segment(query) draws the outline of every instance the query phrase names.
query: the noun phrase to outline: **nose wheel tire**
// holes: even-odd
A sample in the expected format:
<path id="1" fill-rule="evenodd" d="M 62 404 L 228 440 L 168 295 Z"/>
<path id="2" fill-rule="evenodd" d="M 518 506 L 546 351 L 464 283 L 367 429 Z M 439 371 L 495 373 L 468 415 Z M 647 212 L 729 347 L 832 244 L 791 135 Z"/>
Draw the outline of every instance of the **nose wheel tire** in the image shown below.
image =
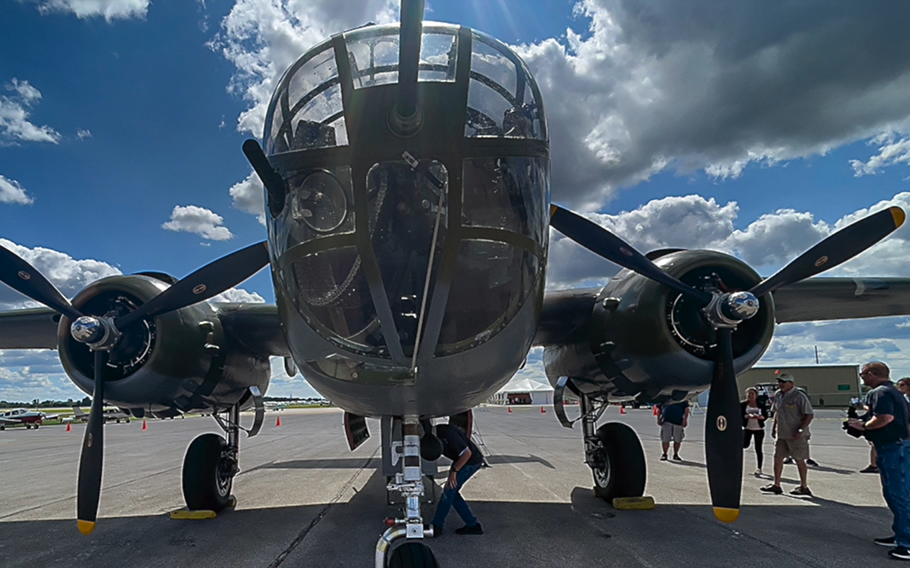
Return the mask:
<path id="1" fill-rule="evenodd" d="M 230 505 L 233 474 L 227 470 L 227 464 L 222 457 L 226 442 L 220 435 L 210 433 L 201 435 L 194 439 L 189 446 L 184 459 L 182 477 L 182 485 L 185 501 L 189 510 L 210 510 L 219 512 Z"/>
<path id="2" fill-rule="evenodd" d="M 610 501 L 618 497 L 641 497 L 644 493 L 646 478 L 646 465 L 642 445 L 634 430 L 624 423 L 615 422 L 601 425 L 596 432 L 601 445 L 600 454 L 601 467 L 592 467 L 595 496 Z"/>
<path id="3" fill-rule="evenodd" d="M 388 568 L 438 568 L 439 565 L 432 551 L 427 545 L 417 542 L 408 542 L 396 548 L 392 553 L 388 563 Z"/>

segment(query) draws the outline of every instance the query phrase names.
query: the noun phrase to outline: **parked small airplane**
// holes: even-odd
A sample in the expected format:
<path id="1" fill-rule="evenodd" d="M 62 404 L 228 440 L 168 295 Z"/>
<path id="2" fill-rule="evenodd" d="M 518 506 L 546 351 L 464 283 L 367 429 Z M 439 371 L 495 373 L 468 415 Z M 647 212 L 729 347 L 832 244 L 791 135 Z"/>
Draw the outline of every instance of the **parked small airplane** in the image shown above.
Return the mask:
<path id="1" fill-rule="evenodd" d="M 23 408 L 19 408 L 0 412 L 0 430 L 5 430 L 6 426 L 10 426 L 24 424 L 27 430 L 33 428 L 37 429 L 40 426 L 43 420 L 57 418 L 57 415 L 47 415 L 46 413 L 35 410 L 31 410 Z"/>
<path id="2" fill-rule="evenodd" d="M 117 423 L 130 421 L 130 414 L 118 408 L 113 407 L 104 409 L 103 414 L 104 422 L 109 422 L 114 421 Z M 64 417 L 62 422 L 88 422 L 89 418 L 89 414 L 85 413 L 80 407 L 74 405 L 73 409 L 74 413 L 73 416 Z"/>

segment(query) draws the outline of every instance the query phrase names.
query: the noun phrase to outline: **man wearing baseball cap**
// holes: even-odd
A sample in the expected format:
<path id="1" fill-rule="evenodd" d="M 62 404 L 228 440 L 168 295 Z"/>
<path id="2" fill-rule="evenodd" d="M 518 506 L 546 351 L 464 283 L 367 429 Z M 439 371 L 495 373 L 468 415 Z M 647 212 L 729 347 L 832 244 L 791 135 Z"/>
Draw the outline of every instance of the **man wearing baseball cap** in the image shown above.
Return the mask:
<path id="1" fill-rule="evenodd" d="M 784 459 L 791 456 L 796 463 L 800 479 L 800 486 L 791 491 L 791 495 L 813 496 L 807 485 L 807 460 L 809 456 L 809 447 L 808 442 L 810 435 L 808 427 L 814 416 L 810 400 L 804 392 L 794 387 L 794 379 L 792 375 L 785 373 L 778 375 L 779 391 L 775 394 L 773 403 L 774 419 L 771 435 L 776 438 L 774 461 L 774 482 L 770 485 L 761 488 L 761 491 L 774 494 L 782 494 L 781 481 Z"/>

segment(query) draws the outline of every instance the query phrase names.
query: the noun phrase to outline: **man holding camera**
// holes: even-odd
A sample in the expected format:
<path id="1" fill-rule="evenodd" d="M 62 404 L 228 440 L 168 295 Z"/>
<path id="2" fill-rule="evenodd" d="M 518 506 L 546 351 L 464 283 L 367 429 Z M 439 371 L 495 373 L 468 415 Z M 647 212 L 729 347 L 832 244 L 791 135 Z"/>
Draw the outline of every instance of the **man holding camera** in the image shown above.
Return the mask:
<path id="1" fill-rule="evenodd" d="M 869 410 L 863 418 L 848 420 L 848 429 L 858 430 L 873 444 L 877 453 L 877 464 L 881 478 L 884 497 L 894 516 L 892 527 L 894 536 L 874 539 L 876 544 L 893 547 L 888 553 L 891 558 L 910 561 L 910 485 L 905 481 L 910 475 L 910 435 L 908 431 L 910 415 L 910 407 L 902 394 L 890 380 L 890 369 L 882 362 L 872 362 L 862 368 L 860 375 L 865 385 L 873 388 L 867 398 Z"/>

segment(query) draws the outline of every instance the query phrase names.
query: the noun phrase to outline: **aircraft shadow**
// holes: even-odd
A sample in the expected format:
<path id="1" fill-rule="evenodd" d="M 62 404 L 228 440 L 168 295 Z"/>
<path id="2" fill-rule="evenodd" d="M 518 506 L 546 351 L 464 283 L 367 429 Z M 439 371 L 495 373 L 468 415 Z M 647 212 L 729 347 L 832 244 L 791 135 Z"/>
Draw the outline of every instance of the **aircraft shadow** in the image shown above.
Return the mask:
<path id="1" fill-rule="evenodd" d="M 278 461 L 251 468 L 245 472 L 250 472 L 263 469 L 358 469 L 364 467 L 364 458 L 353 458 L 334 458 Z M 557 469 L 548 460 L 535 456 L 495 455 L 486 457 L 487 461 L 491 466 L 501 464 L 538 463 L 550 469 Z M 378 467 L 379 462 L 377 457 L 370 467 Z"/>
<path id="2" fill-rule="evenodd" d="M 710 505 L 660 504 L 652 511 L 618 511 L 593 496 L 591 487 L 574 487 L 564 502 L 535 502 L 547 495 L 526 494 L 526 502 L 473 500 L 470 482 L 465 489 L 466 499 L 486 530 L 484 536 L 460 536 L 453 531 L 462 524 L 453 511 L 447 519 L 444 535 L 428 542 L 442 566 L 526 566 L 558 568 L 598 565 L 607 557 L 611 567 L 672 566 L 678 568 L 740 565 L 744 557 L 751 568 L 776 568 L 780 566 L 866 566 L 878 552 L 884 562 L 884 551 L 871 544 L 871 539 L 885 533 L 892 519 L 884 507 L 858 507 L 825 499 L 808 501 L 786 500 L 791 506 L 768 505 L 744 506 L 740 520 L 730 525 L 715 520 Z M 240 488 L 240 508 L 207 521 L 171 521 L 163 513 L 101 519 L 95 533 L 89 537 L 78 535 L 73 519 L 2 522 L 0 537 L 5 567 L 64 566 L 68 568 L 104 568 L 176 566 L 341 567 L 360 567 L 371 564 L 384 517 L 396 514 L 396 507 L 387 507 L 383 477 L 374 471 L 360 486 L 350 486 L 334 497 L 327 494 L 319 504 L 256 508 Z M 423 508 L 427 522 L 433 517 L 433 505 Z"/>

